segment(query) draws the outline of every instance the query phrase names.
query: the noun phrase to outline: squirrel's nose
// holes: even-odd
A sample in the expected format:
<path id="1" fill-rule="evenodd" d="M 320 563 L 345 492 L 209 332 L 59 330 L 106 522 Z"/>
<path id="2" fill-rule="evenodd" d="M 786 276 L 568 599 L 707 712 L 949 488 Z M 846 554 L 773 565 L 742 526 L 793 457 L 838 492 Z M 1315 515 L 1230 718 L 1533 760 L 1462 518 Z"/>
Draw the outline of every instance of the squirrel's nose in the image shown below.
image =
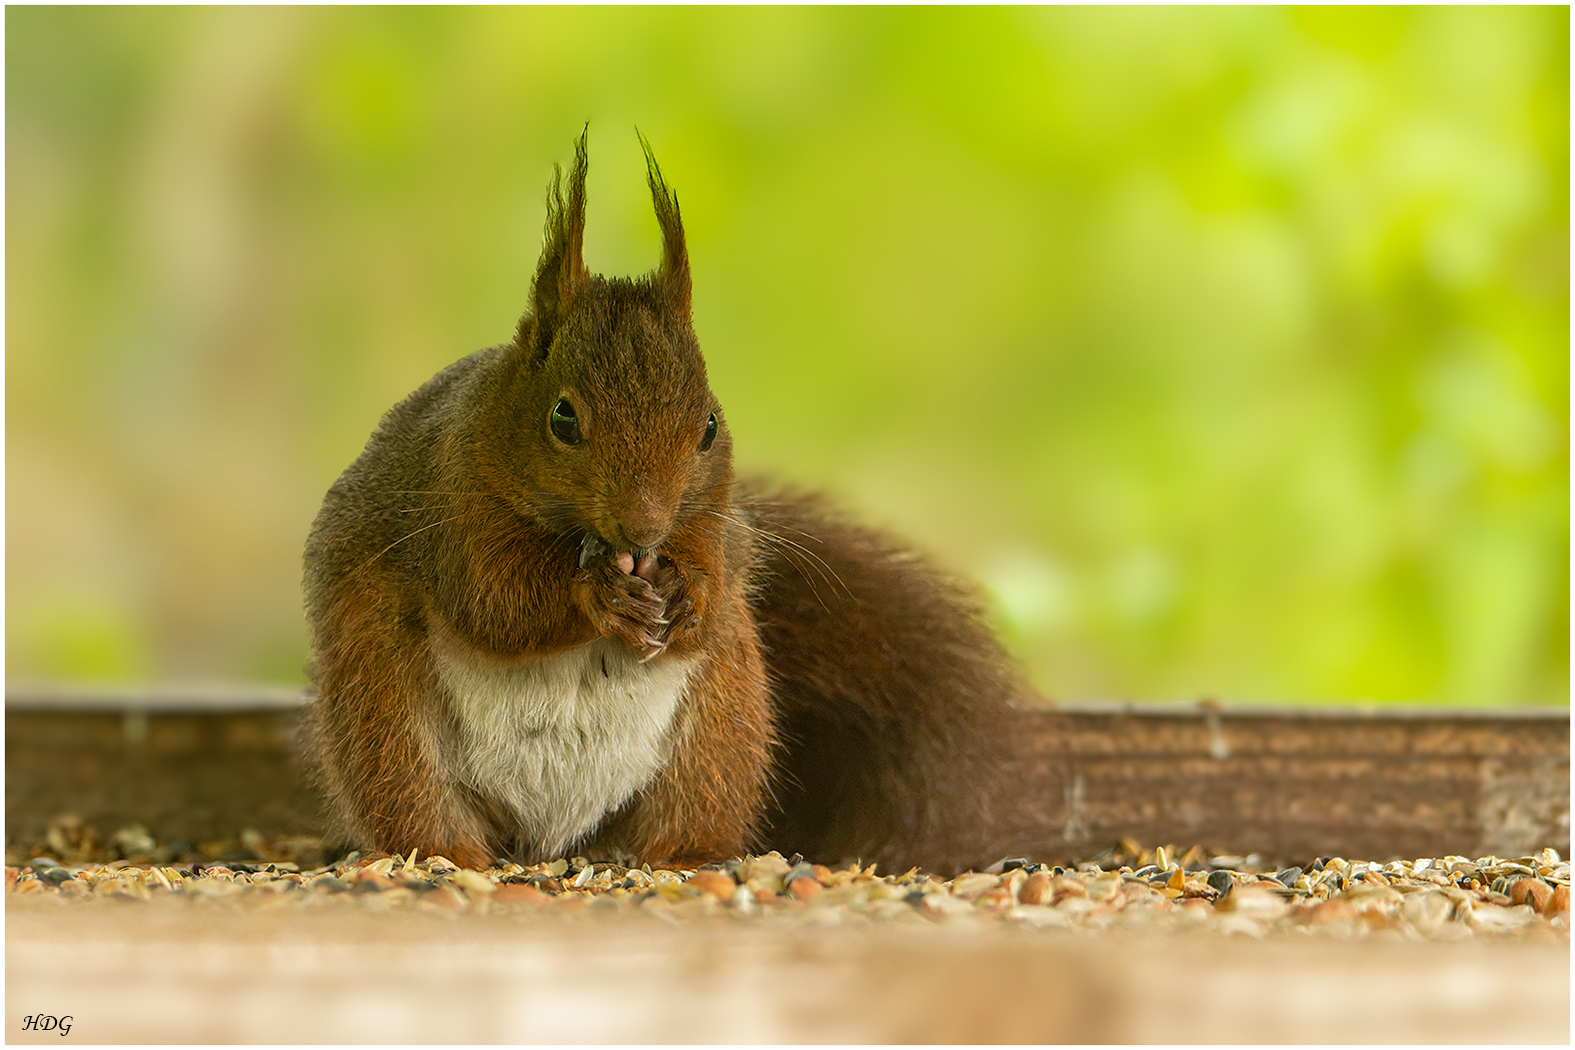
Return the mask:
<path id="1" fill-rule="evenodd" d="M 655 547 L 672 529 L 672 513 L 657 499 L 648 494 L 628 501 L 617 514 L 619 528 L 631 551 L 644 551 Z"/>

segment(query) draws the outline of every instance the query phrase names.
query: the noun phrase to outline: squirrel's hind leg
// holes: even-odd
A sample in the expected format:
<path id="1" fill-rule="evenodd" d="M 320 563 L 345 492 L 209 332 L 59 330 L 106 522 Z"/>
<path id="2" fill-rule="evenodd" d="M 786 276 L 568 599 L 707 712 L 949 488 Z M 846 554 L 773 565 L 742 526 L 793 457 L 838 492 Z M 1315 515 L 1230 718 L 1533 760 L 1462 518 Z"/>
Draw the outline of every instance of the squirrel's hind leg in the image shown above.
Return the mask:
<path id="1" fill-rule="evenodd" d="M 490 860 L 484 825 L 433 758 L 437 717 L 431 656 L 425 639 L 408 618 L 398 616 L 398 604 L 368 588 L 342 585 L 317 625 L 315 658 L 319 696 L 310 713 L 316 770 L 342 834 L 359 844 L 407 856 L 413 848 L 422 856 L 441 855 L 464 867 L 485 868 Z"/>

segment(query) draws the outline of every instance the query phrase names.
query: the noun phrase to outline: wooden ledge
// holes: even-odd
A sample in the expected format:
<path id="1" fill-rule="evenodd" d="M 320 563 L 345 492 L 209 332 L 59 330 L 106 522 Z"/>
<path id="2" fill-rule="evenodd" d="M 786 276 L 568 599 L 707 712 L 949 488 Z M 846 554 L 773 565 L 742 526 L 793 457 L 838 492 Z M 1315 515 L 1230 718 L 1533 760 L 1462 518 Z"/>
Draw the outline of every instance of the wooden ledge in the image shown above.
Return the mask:
<path id="1" fill-rule="evenodd" d="M 1024 709 L 1012 771 L 1018 790 L 1001 802 L 1002 852 L 1047 860 L 1087 860 L 1124 838 L 1304 863 L 1327 853 L 1378 860 L 1452 854 L 1520 856 L 1549 845 L 1568 856 L 1570 843 L 1569 710 L 1554 708 L 1295 707 L 1086 702 Z M 51 818 L 71 812 L 106 833 L 140 822 L 162 841 L 234 839 L 247 827 L 267 835 L 312 833 L 320 824 L 316 800 L 304 782 L 296 751 L 301 710 L 311 699 L 306 690 L 209 686 L 91 692 L 11 686 L 6 701 L 6 821 L 10 843 L 39 841 Z"/>

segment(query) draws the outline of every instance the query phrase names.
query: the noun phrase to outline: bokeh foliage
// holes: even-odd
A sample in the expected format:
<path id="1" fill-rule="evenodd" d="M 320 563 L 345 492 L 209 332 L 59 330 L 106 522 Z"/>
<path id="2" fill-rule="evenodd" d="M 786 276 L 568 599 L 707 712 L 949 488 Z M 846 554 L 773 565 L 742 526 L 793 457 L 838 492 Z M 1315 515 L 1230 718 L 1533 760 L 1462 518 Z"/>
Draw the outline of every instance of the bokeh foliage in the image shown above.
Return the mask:
<path id="1" fill-rule="evenodd" d="M 647 134 L 684 206 L 696 279 L 696 323 L 745 468 L 775 471 L 839 497 L 985 583 L 1001 627 L 1051 697 L 1568 703 L 1569 14 L 1566 8 L 1069 9 L 7 9 L 6 15 L 7 678 L 298 678 L 306 652 L 298 598 L 299 548 L 320 496 L 387 407 L 453 358 L 509 337 L 539 251 L 544 184 L 591 121 L 589 265 L 610 274 L 653 266 L 657 244 L 633 126 Z"/>

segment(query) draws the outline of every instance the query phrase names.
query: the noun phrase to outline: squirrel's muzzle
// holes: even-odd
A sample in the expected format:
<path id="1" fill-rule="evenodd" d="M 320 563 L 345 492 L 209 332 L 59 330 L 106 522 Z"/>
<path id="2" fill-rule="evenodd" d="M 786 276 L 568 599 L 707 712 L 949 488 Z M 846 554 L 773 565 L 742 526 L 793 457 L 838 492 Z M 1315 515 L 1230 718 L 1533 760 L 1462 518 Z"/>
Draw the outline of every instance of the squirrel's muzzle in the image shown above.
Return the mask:
<path id="1" fill-rule="evenodd" d="M 673 527 L 673 513 L 656 494 L 648 492 L 627 499 L 611 508 L 614 528 L 604 532 L 610 542 L 620 549 L 643 551 L 655 548 L 669 535 Z"/>

